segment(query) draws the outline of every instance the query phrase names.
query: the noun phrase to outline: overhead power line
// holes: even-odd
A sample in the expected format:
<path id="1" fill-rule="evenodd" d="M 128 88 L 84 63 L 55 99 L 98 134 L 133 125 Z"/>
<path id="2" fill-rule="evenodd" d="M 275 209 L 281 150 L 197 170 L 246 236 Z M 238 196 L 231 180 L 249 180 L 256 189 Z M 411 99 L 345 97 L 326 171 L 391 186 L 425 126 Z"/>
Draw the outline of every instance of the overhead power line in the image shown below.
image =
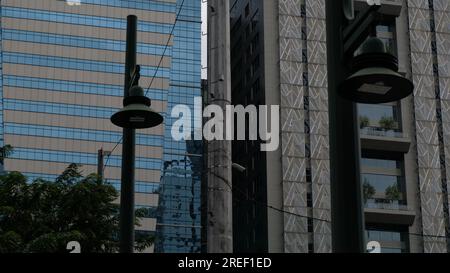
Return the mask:
<path id="1" fill-rule="evenodd" d="M 183 8 L 185 0 L 183 0 L 180 5 L 178 12 L 177 12 L 175 20 L 166 43 L 164 49 L 157 66 L 156 69 L 146 90 L 145 97 L 151 88 L 154 80 L 158 72 L 166 53 L 167 49 L 169 45 L 175 29 L 176 24 L 179 19 L 179 17 Z M 103 169 L 103 173 L 106 168 L 109 161 L 110 157 L 117 148 L 122 142 L 123 140 L 123 136 L 122 136 L 112 149 L 110 154 L 107 156 Z"/>

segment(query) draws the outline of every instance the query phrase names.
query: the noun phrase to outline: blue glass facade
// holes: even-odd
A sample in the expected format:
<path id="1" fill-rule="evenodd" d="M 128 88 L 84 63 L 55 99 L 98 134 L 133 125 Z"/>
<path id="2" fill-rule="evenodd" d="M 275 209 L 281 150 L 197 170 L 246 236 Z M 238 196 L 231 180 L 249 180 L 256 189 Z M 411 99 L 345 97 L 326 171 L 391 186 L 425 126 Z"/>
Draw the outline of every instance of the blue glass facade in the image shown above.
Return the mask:
<path id="1" fill-rule="evenodd" d="M 1 16 L 0 19 L 0 100 L 3 101 L 3 66 L 2 62 L 3 56 L 3 52 L 2 48 L 3 42 L 3 30 Z M 4 138 L 3 136 L 4 132 L 3 115 L 3 103 L 0 103 L 0 146 L 4 146 Z M 4 171 L 4 166 L 1 162 L 0 165 L 0 171 Z M 0 5 L 0 15 L 2 12 L 2 5 Z"/>
<path id="2" fill-rule="evenodd" d="M 70 162 L 83 165 L 85 175 L 96 170 L 98 148 L 109 152 L 122 138 L 122 130 L 111 125 L 109 117 L 122 107 L 126 18 L 127 14 L 137 14 L 139 19 L 138 28 L 138 63 L 141 67 L 141 85 L 152 100 L 152 106 L 165 117 L 165 125 L 148 130 L 138 130 L 136 138 L 136 192 L 139 196 L 135 206 L 148 208 L 146 225 L 138 232 L 157 233 L 154 252 L 200 252 L 200 203 L 201 145 L 197 143 L 176 142 L 172 140 L 170 129 L 173 121 L 170 117 L 172 106 L 182 103 L 193 106 L 194 96 L 201 96 L 201 67 L 200 60 L 201 26 L 200 0 L 170 1 L 136 0 L 82 0 L 80 5 L 67 5 L 64 1 L 42 0 L 31 1 L 17 0 L 1 0 L 0 8 L 0 145 L 11 144 L 15 151 L 5 162 L 4 169 L 22 171 L 31 180 L 39 178 L 54 180 Z M 120 145 L 106 161 L 105 179 L 120 191 L 121 150 Z M 173 28 L 173 41 L 165 47 Z M 163 54 L 165 58 L 161 66 L 156 69 Z M 174 27 L 174 20 L 181 7 L 180 15 Z M 148 87 L 156 71 L 156 80 Z"/>
<path id="3" fill-rule="evenodd" d="M 174 119 L 166 116 L 166 121 L 163 157 L 164 161 L 161 179 L 161 186 L 159 198 L 158 224 L 156 230 L 158 235 L 155 247 L 155 252 L 200 252 L 201 227 L 200 206 L 200 201 L 202 165 L 202 152 L 201 141 L 195 141 L 177 142 L 172 140 L 170 129 Z M 172 51 L 171 84 L 168 99 L 168 108 L 170 109 L 178 104 L 187 104 L 194 110 L 194 96 L 201 96 L 201 47 L 200 43 L 201 37 L 201 1 L 189 1 L 177 0 L 177 11 L 180 15 L 174 30 L 174 45 Z M 179 9 L 183 2 L 181 12 Z"/>

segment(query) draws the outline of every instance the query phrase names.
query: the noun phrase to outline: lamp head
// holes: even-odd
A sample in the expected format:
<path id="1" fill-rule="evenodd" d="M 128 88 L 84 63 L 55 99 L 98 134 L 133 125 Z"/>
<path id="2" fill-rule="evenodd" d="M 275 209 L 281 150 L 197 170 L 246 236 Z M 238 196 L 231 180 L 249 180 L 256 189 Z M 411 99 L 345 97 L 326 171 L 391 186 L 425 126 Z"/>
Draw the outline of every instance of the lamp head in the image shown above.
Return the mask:
<path id="1" fill-rule="evenodd" d="M 157 126 L 163 122 L 163 117 L 158 113 L 154 111 L 150 108 L 151 103 L 150 99 L 144 96 L 144 90 L 139 86 L 133 86 L 129 91 L 129 96 L 124 98 L 123 103 L 124 107 L 116 113 L 112 115 L 111 122 L 117 126 L 124 128 L 128 128 L 139 129 L 149 128 Z"/>
<path id="2" fill-rule="evenodd" d="M 396 101 L 404 98 L 408 96 L 413 92 L 414 86 L 412 82 L 398 73 L 398 59 L 393 55 L 388 53 L 383 42 L 377 38 L 371 38 L 363 44 L 359 55 L 352 60 L 352 75 L 345 80 L 339 87 L 339 92 L 341 96 L 353 101 L 363 103 L 383 103 Z"/>

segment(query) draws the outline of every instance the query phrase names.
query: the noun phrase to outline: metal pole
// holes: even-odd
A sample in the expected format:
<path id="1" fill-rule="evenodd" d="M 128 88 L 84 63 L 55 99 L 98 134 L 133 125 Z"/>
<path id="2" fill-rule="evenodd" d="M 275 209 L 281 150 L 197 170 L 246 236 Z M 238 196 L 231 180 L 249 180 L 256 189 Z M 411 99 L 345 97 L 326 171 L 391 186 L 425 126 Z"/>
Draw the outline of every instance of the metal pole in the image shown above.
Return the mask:
<path id="1" fill-rule="evenodd" d="M 362 189 L 360 181 L 360 152 L 359 125 L 356 104 L 337 95 L 338 86 L 349 75 L 348 58 L 344 53 L 343 36 L 343 31 L 346 21 L 343 10 L 343 0 L 326 0 L 326 7 L 328 76 L 330 143 L 331 201 L 332 237 L 333 252 L 360 253 L 364 252 L 365 239 L 364 234 L 364 219 L 362 198 Z"/>
<path id="2" fill-rule="evenodd" d="M 120 253 L 133 253 L 134 249 L 134 223 L 135 213 L 134 209 L 135 205 L 134 195 L 135 165 L 135 129 L 125 128 L 123 130 L 122 160 L 121 179 L 120 214 Z M 133 84 L 137 84 L 137 82 L 132 82 L 132 77 L 136 67 L 136 59 L 137 21 L 137 17 L 133 15 L 129 15 L 127 18 L 126 57 L 125 66 L 125 74 L 124 97 L 128 97 L 128 91 Z"/>

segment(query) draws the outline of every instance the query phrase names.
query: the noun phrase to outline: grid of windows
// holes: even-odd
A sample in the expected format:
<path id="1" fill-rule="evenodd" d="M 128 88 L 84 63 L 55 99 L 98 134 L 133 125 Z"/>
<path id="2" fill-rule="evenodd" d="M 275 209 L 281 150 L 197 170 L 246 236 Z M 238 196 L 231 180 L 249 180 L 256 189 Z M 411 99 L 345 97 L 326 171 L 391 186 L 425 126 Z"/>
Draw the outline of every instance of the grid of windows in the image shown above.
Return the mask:
<path id="1" fill-rule="evenodd" d="M 66 81 L 50 79 L 5 75 L 3 81 L 4 86 L 39 89 L 53 91 L 68 92 L 90 94 L 114 96 L 123 97 L 123 86 L 87 83 L 75 81 Z M 148 93 L 147 95 L 153 99 L 151 100 L 167 100 L 167 90 L 155 89 L 149 89 Z"/>
<path id="2" fill-rule="evenodd" d="M 83 25 L 108 28 L 126 29 L 126 19 L 118 19 L 106 17 L 91 16 L 68 13 L 54 12 L 45 11 L 20 8 L 6 7 L 2 9 L 2 17 L 8 17 L 26 19 L 47 21 L 51 22 L 64 23 L 75 25 Z M 172 27 L 172 24 L 164 24 L 141 21 L 138 26 L 138 30 L 144 32 L 152 32 L 169 34 Z"/>
<path id="3" fill-rule="evenodd" d="M 160 209 L 157 220 L 155 252 L 200 252 L 201 225 L 200 206 L 200 183 L 202 160 L 201 141 L 193 141 L 177 142 L 173 141 L 169 129 L 175 120 L 168 115 L 165 120 L 164 162 L 163 166 L 159 202 Z M 201 96 L 201 66 L 200 59 L 201 51 L 200 47 L 201 35 L 200 7 L 201 1 L 185 0 L 174 30 L 174 42 L 172 51 L 171 84 L 168 96 L 168 114 L 176 104 L 183 103 L 193 108 L 193 96 Z M 177 12 L 180 7 L 183 0 L 177 0 Z M 186 153 L 194 156 L 185 156 Z"/>
<path id="4" fill-rule="evenodd" d="M 2 36 L 3 40 L 7 40 L 31 42 L 42 44 L 47 44 L 86 48 L 107 50 L 124 52 L 126 45 L 125 41 L 102 39 L 96 38 L 55 34 L 18 30 L 4 29 Z M 161 45 L 138 43 L 137 48 L 138 53 L 153 55 L 162 55 L 164 51 L 165 46 Z M 171 55 L 171 47 L 166 48 L 166 55 Z"/>
<path id="5" fill-rule="evenodd" d="M 15 147 L 13 154 L 8 158 L 15 159 L 20 159 L 40 161 L 57 162 L 73 163 L 85 165 L 96 165 L 98 160 L 97 153 L 87 153 L 69 152 L 52 150 L 48 150 L 25 148 Z M 137 169 L 160 170 L 161 168 L 161 160 L 149 158 L 137 157 L 135 165 Z M 113 155 L 109 157 L 108 166 L 121 167 L 121 157 Z"/>
<path id="6" fill-rule="evenodd" d="M 3 52 L 3 62 L 6 63 L 23 64 L 58 68 L 78 70 L 111 73 L 124 74 L 125 69 L 122 63 L 115 63 L 86 60 L 62 57 L 45 56 L 41 55 L 17 53 Z M 140 75 L 149 77 L 154 75 L 156 71 L 156 67 L 146 66 L 140 66 Z M 156 76 L 162 78 L 168 78 L 170 73 L 168 68 L 159 68 Z"/>
<path id="7" fill-rule="evenodd" d="M 2 20 L 0 20 L 0 101 L 3 100 L 3 76 L 4 78 L 3 71 L 3 64 L 2 59 L 3 51 L 2 53 L 3 40 L 2 36 L 3 31 L 2 24 Z M 0 103 L 0 145 L 2 146 L 4 145 L 3 128 L 3 103 Z M 4 171 L 4 166 L 1 162 L 0 165 L 0 171 Z M 0 4 L 0 13 L 2 8 Z"/>
<path id="8" fill-rule="evenodd" d="M 402 128 L 400 102 L 396 103 L 380 104 L 358 104 L 358 112 L 361 131 L 361 134 L 368 135 L 394 137 L 403 137 Z M 376 35 L 385 45 L 387 51 L 394 55 L 398 56 L 396 41 L 396 34 L 395 19 L 392 17 L 385 17 L 376 27 Z"/>
<path id="9" fill-rule="evenodd" d="M 82 3 L 100 5 L 105 6 L 120 7 L 125 8 L 140 9 L 147 10 L 156 11 L 175 12 L 175 5 L 170 2 L 166 2 L 158 0 L 125 0 L 127 1 L 119 0 L 81 0 Z"/>
<path id="10" fill-rule="evenodd" d="M 160 184 L 159 183 L 149 182 L 136 181 L 135 184 L 135 192 L 139 193 L 156 194 L 158 193 Z M 49 181 L 54 181 L 59 176 L 57 175 L 34 173 L 25 172 L 23 173 L 27 178 L 29 182 L 31 182 L 37 179 L 41 179 Z M 121 181 L 116 179 L 105 179 L 106 182 L 110 184 L 120 193 L 120 189 Z"/>
<path id="11" fill-rule="evenodd" d="M 380 209 L 407 209 L 406 202 L 406 194 L 404 173 L 403 166 L 403 155 L 384 152 L 376 154 L 363 150 L 361 161 L 361 181 L 363 188 L 364 199 L 366 207 Z M 400 102 L 380 104 L 358 104 L 358 111 L 360 130 L 361 135 L 366 135 L 386 137 L 404 137 L 403 132 Z M 384 43 L 387 50 L 392 54 L 397 55 L 397 51 L 395 37 L 395 22 L 394 18 L 386 17 L 376 27 L 376 35 Z"/>
<path id="12" fill-rule="evenodd" d="M 107 14 L 92 16 L 80 11 L 84 10 L 86 4 L 167 12 L 172 19 L 183 1 L 171 2 L 147 0 L 83 0 L 80 6 L 74 6 L 63 11 L 42 10 L 45 8 L 28 9 L 9 1 L 7 6 L 0 4 L 2 18 L 14 18 L 23 23 L 18 30 L 15 24 L 7 29 L 1 28 L 1 40 L 21 42 L 16 44 L 44 48 L 48 45 L 58 45 L 58 52 L 47 51 L 48 56 L 32 54 L 19 47 L 1 53 L 0 68 L 3 63 L 22 65 L 8 65 L 10 73 L 1 76 L 1 88 L 8 87 L 8 93 L 19 87 L 25 96 L 20 99 L 4 99 L 1 106 L 10 113 L 27 112 L 30 119 L 23 124 L 7 121 L 4 128 L 9 137 L 20 135 L 73 140 L 96 141 L 100 148 L 102 143 L 118 143 L 122 136 L 121 132 L 106 132 L 104 127 L 96 129 L 85 129 L 79 124 L 72 128 L 62 122 L 56 126 L 46 126 L 33 119 L 33 113 L 43 113 L 101 119 L 107 122 L 118 109 L 110 107 L 97 107 L 95 101 L 86 106 L 76 101 L 67 103 L 54 103 L 26 97 L 27 91 L 32 90 L 35 95 L 39 95 L 41 90 L 56 92 L 67 92 L 119 97 L 123 97 L 123 86 L 95 83 L 95 79 L 63 80 L 56 73 L 78 73 L 82 71 L 94 71 L 123 78 L 124 64 L 107 61 L 93 60 L 88 56 L 65 57 L 65 50 L 71 50 L 76 47 L 86 49 L 78 52 L 88 52 L 92 49 L 120 52 L 125 52 L 126 42 L 121 38 L 103 39 L 95 31 L 121 30 L 126 29 L 126 18 L 110 18 Z M 147 157 L 142 150 L 137 150 L 136 168 L 148 170 L 161 171 L 161 181 L 136 181 L 136 192 L 159 195 L 158 207 L 148 207 L 147 217 L 157 218 L 157 241 L 154 248 L 158 252 L 200 252 L 200 209 L 201 145 L 192 141 L 184 142 L 173 142 L 169 129 L 174 119 L 165 117 L 165 131 L 163 136 L 143 134 L 137 134 L 136 144 L 164 148 L 163 159 Z M 165 41 L 160 41 L 156 44 L 138 42 L 137 53 L 158 58 L 163 54 L 171 60 L 170 68 L 160 67 L 156 76 L 170 81 L 170 87 L 165 91 L 159 86 L 152 86 L 148 93 L 149 99 L 167 101 L 167 109 L 163 116 L 167 116 L 175 105 L 182 103 L 193 106 L 193 96 L 201 96 L 200 0 L 185 0 L 173 34 L 172 43 L 166 50 Z M 88 153 L 30 148 L 26 143 L 21 147 L 15 147 L 10 159 L 42 161 L 49 165 L 56 163 L 77 163 L 83 165 L 97 165 L 97 152 Z M 141 32 L 164 34 L 168 39 L 174 25 L 157 22 L 144 21 L 138 18 L 138 39 Z M 49 33 L 51 29 L 40 32 L 27 29 L 30 21 L 24 20 L 33 20 L 55 26 L 60 30 L 70 25 L 72 30 L 79 26 L 80 32 Z M 108 166 L 117 167 L 122 166 L 119 148 L 108 159 Z M 52 174 L 25 172 L 30 180 L 40 177 L 52 181 L 57 177 Z M 156 68 L 147 64 L 141 64 L 141 76 L 152 77 Z M 111 185 L 120 191 L 120 178 L 106 179 Z M 41 78 L 35 72 L 44 67 L 49 71 L 55 70 Z M 147 90 L 148 83 L 141 79 L 140 85 Z M 86 26 L 89 31 L 88 36 L 82 31 Z M 26 67 L 27 71 L 18 71 L 16 68 Z M 32 147 L 39 147 L 38 143 L 33 143 Z"/>
<path id="13" fill-rule="evenodd" d="M 135 184 L 135 192 L 140 193 L 156 194 L 159 193 L 160 184 L 158 183 L 144 182 L 136 181 Z M 120 192 L 121 185 L 121 181 L 119 180 L 107 179 L 107 182 L 111 184 L 116 190 Z"/>
<path id="14" fill-rule="evenodd" d="M 158 212 L 158 208 L 157 207 L 147 206 L 139 205 L 135 205 L 135 208 L 138 209 L 145 209 L 145 213 L 143 217 L 146 218 L 156 218 Z M 154 234 L 154 232 L 150 232 L 153 234 Z"/>
<path id="15" fill-rule="evenodd" d="M 4 109 L 9 110 L 23 111 L 32 112 L 45 113 L 65 115 L 86 117 L 99 118 L 109 119 L 118 109 L 112 108 L 101 107 L 95 106 L 86 106 L 71 104 L 56 103 L 42 102 L 30 101 L 11 99 L 4 99 Z"/>
<path id="16" fill-rule="evenodd" d="M 50 126 L 27 124 L 5 123 L 4 131 L 6 134 L 48 137 L 66 139 L 72 139 L 113 143 L 117 143 L 122 136 L 122 133 L 116 132 L 97 130 L 73 128 Z M 142 134 L 136 133 L 136 144 L 144 146 L 161 146 L 163 141 L 163 136 Z"/>

